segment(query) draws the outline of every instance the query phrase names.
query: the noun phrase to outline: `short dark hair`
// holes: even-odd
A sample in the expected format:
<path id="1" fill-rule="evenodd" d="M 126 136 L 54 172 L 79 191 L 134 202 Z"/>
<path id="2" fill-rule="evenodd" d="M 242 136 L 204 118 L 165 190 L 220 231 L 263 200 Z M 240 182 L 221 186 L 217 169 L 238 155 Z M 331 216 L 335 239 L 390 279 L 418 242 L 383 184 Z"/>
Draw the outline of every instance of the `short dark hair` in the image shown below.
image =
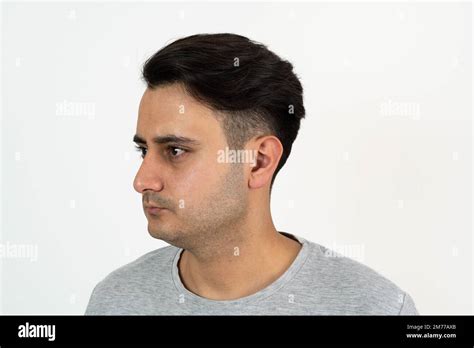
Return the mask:
<path id="1" fill-rule="evenodd" d="M 176 83 L 182 84 L 188 94 L 198 101 L 219 112 L 223 117 L 223 129 L 230 148 L 242 148 L 246 142 L 256 135 L 265 134 L 275 135 L 283 145 L 283 152 L 271 182 L 271 187 L 277 174 L 286 162 L 300 127 L 300 121 L 305 115 L 303 100 L 303 88 L 290 63 L 269 50 L 266 46 L 239 35 L 227 33 L 199 34 L 178 39 L 158 51 L 145 62 L 142 73 L 148 88 L 153 89 L 160 86 Z"/>

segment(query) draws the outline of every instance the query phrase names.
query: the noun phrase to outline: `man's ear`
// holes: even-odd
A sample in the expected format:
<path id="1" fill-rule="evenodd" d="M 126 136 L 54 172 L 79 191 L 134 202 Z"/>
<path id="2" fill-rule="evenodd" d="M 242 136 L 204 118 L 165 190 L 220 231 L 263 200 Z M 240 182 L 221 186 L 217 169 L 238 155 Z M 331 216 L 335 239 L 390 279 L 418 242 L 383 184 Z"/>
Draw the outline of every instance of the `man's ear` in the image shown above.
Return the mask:
<path id="1" fill-rule="evenodd" d="M 250 189 L 258 189 L 270 184 L 274 173 L 277 167 L 283 151 L 283 147 L 279 139 L 274 136 L 263 136 L 254 140 L 251 146 L 255 153 L 255 159 L 249 175 L 248 185 Z"/>

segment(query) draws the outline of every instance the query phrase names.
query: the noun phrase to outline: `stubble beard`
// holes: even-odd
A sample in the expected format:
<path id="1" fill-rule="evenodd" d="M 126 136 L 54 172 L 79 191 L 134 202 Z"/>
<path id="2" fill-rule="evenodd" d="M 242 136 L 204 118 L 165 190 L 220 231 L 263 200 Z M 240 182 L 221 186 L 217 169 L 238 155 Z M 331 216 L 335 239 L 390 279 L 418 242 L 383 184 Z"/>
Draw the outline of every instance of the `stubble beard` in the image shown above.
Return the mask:
<path id="1" fill-rule="evenodd" d="M 243 180 L 243 169 L 241 164 L 231 164 L 228 172 L 220 179 L 215 191 L 208 195 L 206 199 L 202 201 L 192 209 L 187 207 L 179 208 L 173 212 L 164 212 L 174 214 L 173 218 L 179 222 L 174 226 L 160 225 L 161 221 L 149 221 L 148 230 L 151 236 L 164 241 L 170 244 L 190 251 L 202 257 L 211 257 L 223 252 L 228 253 L 244 239 L 245 231 L 241 231 L 238 227 L 243 225 L 247 215 L 248 199 Z"/>

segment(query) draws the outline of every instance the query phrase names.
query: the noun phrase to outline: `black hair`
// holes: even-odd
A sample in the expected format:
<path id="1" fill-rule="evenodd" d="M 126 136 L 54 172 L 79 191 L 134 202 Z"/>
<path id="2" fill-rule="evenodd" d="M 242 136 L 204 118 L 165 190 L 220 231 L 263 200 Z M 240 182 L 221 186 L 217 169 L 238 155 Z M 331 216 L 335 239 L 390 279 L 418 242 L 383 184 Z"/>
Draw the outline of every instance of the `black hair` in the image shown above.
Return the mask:
<path id="1" fill-rule="evenodd" d="M 269 50 L 266 46 L 239 35 L 227 33 L 217 34 L 198 34 L 179 39 L 167 45 L 146 60 L 142 72 L 144 81 L 150 89 L 179 82 L 194 99 L 213 109 L 223 116 L 223 128 L 230 148 L 243 148 L 245 143 L 253 137 L 260 134 L 273 134 L 282 142 L 283 152 L 272 179 L 271 187 L 277 174 L 286 162 L 300 127 L 300 121 L 305 115 L 303 100 L 303 88 L 290 63 Z"/>

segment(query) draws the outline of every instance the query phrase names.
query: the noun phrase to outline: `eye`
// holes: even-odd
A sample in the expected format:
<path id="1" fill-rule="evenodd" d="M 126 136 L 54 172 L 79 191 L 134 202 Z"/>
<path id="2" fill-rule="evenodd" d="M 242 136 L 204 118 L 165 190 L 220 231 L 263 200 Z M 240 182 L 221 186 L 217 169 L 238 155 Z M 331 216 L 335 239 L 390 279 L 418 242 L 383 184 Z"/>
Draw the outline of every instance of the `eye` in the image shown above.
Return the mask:
<path id="1" fill-rule="evenodd" d="M 141 146 L 135 146 L 137 151 L 141 152 L 141 158 L 144 158 L 146 154 L 147 149 Z"/>
<path id="2" fill-rule="evenodd" d="M 187 152 L 187 150 L 179 147 L 173 146 L 168 146 L 166 149 L 167 154 L 172 160 L 177 159 Z M 147 153 L 147 148 L 140 146 L 135 146 L 136 150 L 141 153 L 141 158 L 145 157 Z"/>
<path id="3" fill-rule="evenodd" d="M 183 155 L 186 151 L 186 150 L 179 147 L 173 146 L 168 146 L 167 150 L 171 158 L 177 158 Z"/>

